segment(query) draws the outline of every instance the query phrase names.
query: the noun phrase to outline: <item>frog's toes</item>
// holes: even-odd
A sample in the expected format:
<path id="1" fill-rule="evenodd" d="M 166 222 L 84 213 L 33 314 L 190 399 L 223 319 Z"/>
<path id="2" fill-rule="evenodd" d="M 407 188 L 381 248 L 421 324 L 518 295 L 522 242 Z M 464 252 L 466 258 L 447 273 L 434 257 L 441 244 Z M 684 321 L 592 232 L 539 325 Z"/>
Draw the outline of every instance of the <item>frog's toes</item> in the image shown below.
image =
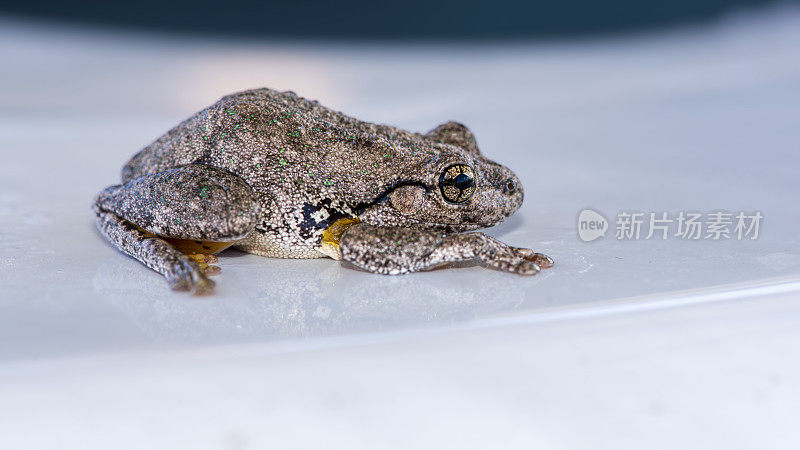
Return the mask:
<path id="1" fill-rule="evenodd" d="M 221 271 L 221 267 L 214 265 L 206 265 L 205 267 L 201 267 L 205 275 L 210 276 L 218 275 Z"/>
<path id="2" fill-rule="evenodd" d="M 215 255 L 211 254 L 194 253 L 190 253 L 186 255 L 196 262 L 201 265 L 206 264 L 206 265 L 211 264 L 218 262 L 218 258 Z"/>
<path id="3" fill-rule="evenodd" d="M 515 247 L 511 247 L 512 250 L 518 257 L 536 264 L 541 269 L 545 269 L 552 268 L 554 264 L 553 259 L 546 255 L 541 253 L 534 252 L 533 250 L 526 248 Z"/>
<path id="4" fill-rule="evenodd" d="M 535 275 L 539 273 L 541 269 L 536 263 L 523 259 L 514 257 L 516 258 L 501 258 L 486 262 L 490 266 L 500 270 L 521 275 Z"/>
<path id="5" fill-rule="evenodd" d="M 547 268 L 552 267 L 553 263 L 552 259 L 543 254 L 537 253 L 530 249 L 509 246 L 486 236 L 482 234 L 476 234 L 472 239 L 479 240 L 481 247 L 477 254 L 486 264 L 500 270 L 521 275 L 536 275 L 543 268 Z"/>
<path id="6" fill-rule="evenodd" d="M 538 265 L 542 269 L 548 269 L 554 267 L 554 260 L 550 257 L 544 254 L 540 253 L 535 253 L 531 261 Z"/>
<path id="7" fill-rule="evenodd" d="M 205 295 L 213 293 L 215 282 L 207 278 L 203 270 L 194 262 L 178 261 L 166 275 L 167 280 L 171 288 L 178 291 L 189 291 L 195 295 Z"/>
<path id="8" fill-rule="evenodd" d="M 187 255 L 187 256 L 196 262 L 201 271 L 206 275 L 211 276 L 219 274 L 221 272 L 221 268 L 211 264 L 218 262 L 217 256 L 210 254 L 205 254 L 196 253 Z"/>
<path id="9" fill-rule="evenodd" d="M 210 295 L 214 292 L 215 282 L 207 278 L 202 278 L 196 282 L 191 290 L 191 294 L 198 296 Z"/>

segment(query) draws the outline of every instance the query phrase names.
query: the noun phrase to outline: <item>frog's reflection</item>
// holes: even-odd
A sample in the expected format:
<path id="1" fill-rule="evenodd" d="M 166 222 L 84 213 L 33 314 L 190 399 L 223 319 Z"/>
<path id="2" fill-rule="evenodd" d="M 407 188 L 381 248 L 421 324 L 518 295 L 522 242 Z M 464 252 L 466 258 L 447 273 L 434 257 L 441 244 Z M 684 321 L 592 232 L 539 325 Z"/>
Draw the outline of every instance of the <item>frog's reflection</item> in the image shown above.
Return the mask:
<path id="1" fill-rule="evenodd" d="M 524 290 L 537 282 L 535 278 L 521 279 L 517 276 L 476 267 L 470 267 L 400 276 L 381 276 L 352 270 L 332 260 L 277 260 L 233 253 L 236 258 L 221 258 L 224 278 L 218 278 L 217 292 L 209 297 L 195 297 L 171 291 L 158 275 L 144 269 L 131 259 L 113 258 L 103 262 L 94 277 L 94 288 L 150 336 L 160 339 L 218 341 L 314 336 L 460 322 L 510 311 L 521 303 Z"/>

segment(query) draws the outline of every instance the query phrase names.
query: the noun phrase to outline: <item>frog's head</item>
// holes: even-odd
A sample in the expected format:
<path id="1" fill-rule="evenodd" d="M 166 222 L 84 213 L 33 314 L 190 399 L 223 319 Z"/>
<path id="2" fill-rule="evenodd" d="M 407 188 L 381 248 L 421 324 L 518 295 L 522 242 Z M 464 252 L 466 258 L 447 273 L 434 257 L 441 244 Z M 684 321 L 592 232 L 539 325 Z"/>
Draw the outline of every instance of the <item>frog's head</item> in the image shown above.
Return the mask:
<path id="1" fill-rule="evenodd" d="M 388 225 L 440 230 L 448 232 L 467 231 L 496 225 L 514 213 L 522 203 L 524 195 L 520 181 L 511 170 L 482 156 L 471 133 L 465 126 L 452 122 L 438 126 L 427 135 L 436 139 L 431 142 L 431 157 L 411 167 L 405 168 L 404 173 L 397 175 L 382 197 L 359 214 L 360 220 L 376 225 Z"/>

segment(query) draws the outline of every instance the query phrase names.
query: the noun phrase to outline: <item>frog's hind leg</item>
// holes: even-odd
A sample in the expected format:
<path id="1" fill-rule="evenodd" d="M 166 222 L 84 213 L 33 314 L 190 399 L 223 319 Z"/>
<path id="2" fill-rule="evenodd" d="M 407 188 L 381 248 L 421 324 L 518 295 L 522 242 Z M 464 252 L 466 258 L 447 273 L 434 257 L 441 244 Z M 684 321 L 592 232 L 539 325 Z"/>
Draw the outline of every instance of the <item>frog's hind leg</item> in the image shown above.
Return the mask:
<path id="1" fill-rule="evenodd" d="M 348 228 L 344 233 L 339 243 L 342 258 L 367 271 L 384 274 L 401 274 L 432 269 L 447 263 L 466 261 L 477 259 L 496 269 L 522 275 L 535 275 L 542 269 L 552 267 L 553 261 L 547 256 L 528 249 L 509 246 L 480 232 L 446 235 L 440 232 L 396 227 L 378 227 L 362 223 L 358 223 Z"/>
<path id="2" fill-rule="evenodd" d="M 206 277 L 216 269 L 208 265 L 216 260 L 213 254 L 233 244 L 248 234 L 255 226 L 260 210 L 256 196 L 251 188 L 239 177 L 226 171 L 199 164 L 190 164 L 158 173 L 145 175 L 132 179 L 121 185 L 111 186 L 99 194 L 93 207 L 100 232 L 120 250 L 165 276 L 171 287 L 176 290 L 189 290 L 197 294 L 210 293 L 215 283 Z"/>
<path id="3" fill-rule="evenodd" d="M 101 233 L 120 250 L 140 261 L 148 267 L 165 276 L 172 289 L 177 290 L 190 290 L 194 293 L 200 295 L 212 292 L 215 283 L 207 277 L 197 263 L 188 256 L 182 253 L 163 240 L 138 228 L 128 221 L 111 212 L 105 211 L 95 205 L 94 209 L 97 225 Z"/>

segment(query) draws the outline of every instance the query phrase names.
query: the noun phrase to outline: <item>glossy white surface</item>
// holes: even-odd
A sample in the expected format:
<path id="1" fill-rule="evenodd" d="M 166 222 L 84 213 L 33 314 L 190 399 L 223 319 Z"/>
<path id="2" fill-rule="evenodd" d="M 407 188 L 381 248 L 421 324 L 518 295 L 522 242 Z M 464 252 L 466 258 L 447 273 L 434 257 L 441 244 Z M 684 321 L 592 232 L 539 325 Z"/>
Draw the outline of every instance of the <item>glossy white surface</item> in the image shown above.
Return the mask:
<path id="1" fill-rule="evenodd" d="M 800 12 L 790 9 L 727 21 L 719 26 L 590 42 L 456 46 L 269 44 L 193 41 L 58 30 L 6 22 L 0 29 L 0 152 L 0 403 L 0 448 L 359 448 L 677 448 L 796 448 L 800 441 L 795 425 L 800 417 L 800 365 L 795 361 L 800 340 L 800 245 L 796 236 L 800 99 Z M 109 247 L 94 230 L 89 205 L 98 189 L 118 181 L 118 171 L 129 156 L 185 117 L 229 92 L 262 85 L 295 91 L 360 118 L 424 131 L 451 118 L 471 126 L 484 153 L 516 170 L 526 189 L 526 203 L 512 219 L 488 232 L 510 244 L 533 247 L 554 257 L 558 266 L 536 278 L 521 278 L 474 266 L 399 277 L 384 277 L 353 271 L 332 260 L 276 261 L 233 251 L 222 253 L 217 296 L 199 299 L 171 292 L 159 276 Z M 758 241 L 616 241 L 612 235 L 590 244 L 577 240 L 575 220 L 585 206 L 612 217 L 619 211 L 761 211 L 765 218 Z"/>

